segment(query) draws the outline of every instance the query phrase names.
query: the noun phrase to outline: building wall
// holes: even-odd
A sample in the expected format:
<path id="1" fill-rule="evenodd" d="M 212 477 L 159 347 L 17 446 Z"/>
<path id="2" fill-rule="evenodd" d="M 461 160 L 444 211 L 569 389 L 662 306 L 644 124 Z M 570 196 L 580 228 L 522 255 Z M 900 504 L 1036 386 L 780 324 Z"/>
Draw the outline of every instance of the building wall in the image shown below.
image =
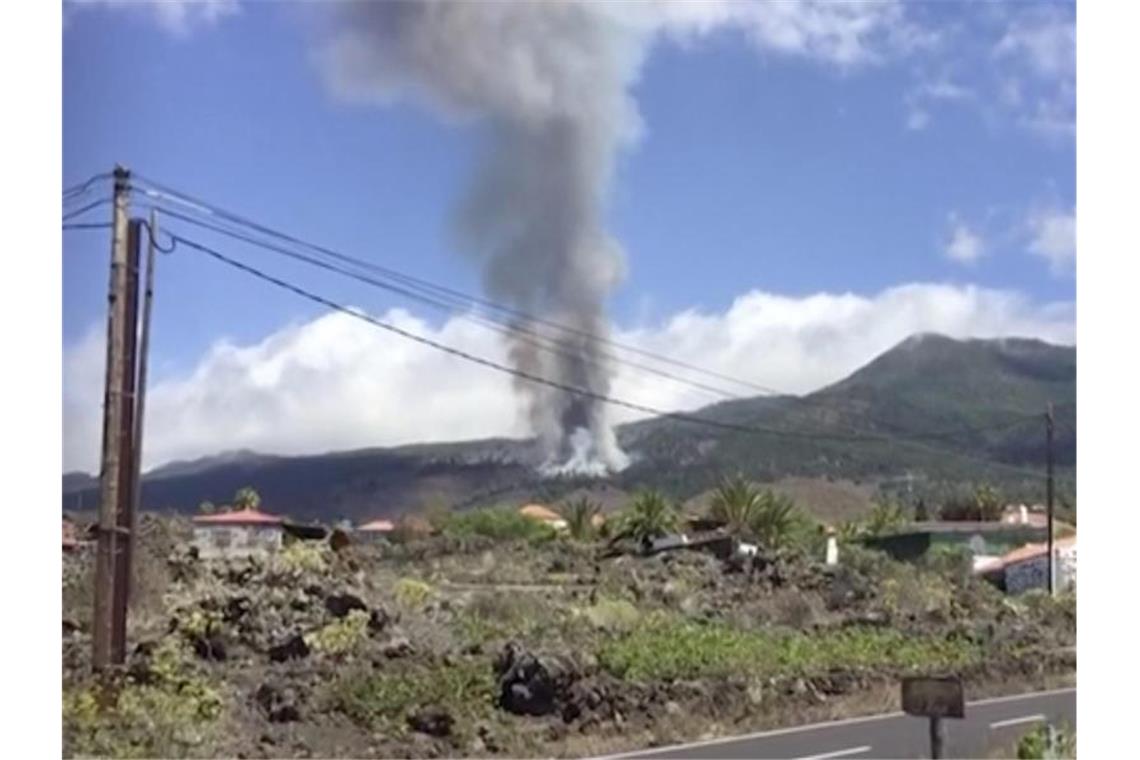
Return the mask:
<path id="1" fill-rule="evenodd" d="M 1007 592 L 1017 594 L 1033 588 L 1048 589 L 1048 567 L 1047 558 L 1044 554 L 1009 566 L 1005 572 L 1005 583 Z M 1076 581 L 1076 545 L 1056 549 L 1056 578 L 1058 590 L 1066 590 L 1075 589 Z"/>
<path id="2" fill-rule="evenodd" d="M 282 543 L 282 530 L 277 526 L 197 526 L 194 530 L 193 542 L 201 558 L 229 556 L 246 556 L 271 552 L 280 548 Z"/>

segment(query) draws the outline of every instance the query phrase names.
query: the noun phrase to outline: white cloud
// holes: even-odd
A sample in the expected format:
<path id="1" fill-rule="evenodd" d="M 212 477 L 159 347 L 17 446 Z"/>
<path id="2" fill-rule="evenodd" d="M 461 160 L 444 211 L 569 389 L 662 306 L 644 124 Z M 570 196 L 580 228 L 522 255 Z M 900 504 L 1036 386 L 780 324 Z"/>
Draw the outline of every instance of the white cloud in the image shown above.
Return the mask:
<path id="1" fill-rule="evenodd" d="M 147 14 L 165 31 L 176 36 L 185 36 L 197 25 L 210 26 L 228 16 L 236 14 L 239 10 L 239 0 L 66 0 L 68 9 L 79 10 L 101 7 Z"/>
<path id="2" fill-rule="evenodd" d="M 951 213 L 951 234 L 944 251 L 945 256 L 954 261 L 965 264 L 973 264 L 985 254 L 985 245 L 981 235 L 970 229 L 968 225 L 955 215 Z"/>
<path id="3" fill-rule="evenodd" d="M 1047 262 L 1052 273 L 1059 276 L 1072 273 L 1076 257 L 1076 223 L 1074 211 L 1050 210 L 1033 212 L 1027 220 L 1027 227 L 1031 236 L 1028 246 L 1029 252 L 1042 258 Z"/>
<path id="4" fill-rule="evenodd" d="M 154 382 L 147 393 L 146 466 L 240 448 L 287 454 L 527 433 L 508 377 L 395 336 L 347 315 L 337 314 L 285 328 L 250 346 L 219 342 L 188 373 Z M 844 377 L 877 355 L 915 332 L 936 332 L 958 337 L 1030 336 L 1064 344 L 1075 341 L 1073 303 L 1037 304 L 1014 292 L 931 284 L 910 284 L 869 296 L 824 293 L 798 298 L 754 291 L 740 297 L 723 313 L 682 312 L 657 325 L 617 331 L 616 339 L 692 364 L 790 392 L 807 392 Z M 65 351 L 65 469 L 95 470 L 100 440 L 103 373 L 103 330 L 95 326 L 85 338 Z M 611 391 L 614 396 L 665 409 L 692 409 L 716 400 L 704 392 L 623 366 Z M 435 328 L 403 310 L 392 310 L 380 317 L 406 329 L 500 362 L 506 359 L 500 337 L 457 317 Z M 622 422 L 637 416 L 619 408 L 614 417 Z"/>

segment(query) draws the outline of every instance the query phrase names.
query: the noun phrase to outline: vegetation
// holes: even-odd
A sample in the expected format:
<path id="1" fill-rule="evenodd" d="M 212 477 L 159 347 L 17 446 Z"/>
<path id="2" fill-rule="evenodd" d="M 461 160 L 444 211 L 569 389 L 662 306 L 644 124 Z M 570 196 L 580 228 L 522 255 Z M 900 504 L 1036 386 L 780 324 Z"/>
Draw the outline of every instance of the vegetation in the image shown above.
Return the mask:
<path id="1" fill-rule="evenodd" d="M 1020 760 L 1052 760 L 1056 758 L 1076 758 L 1076 734 L 1066 726 L 1055 729 L 1054 744 L 1050 747 L 1049 726 L 1041 725 L 1025 735 L 1019 740 L 1016 750 L 1016 757 Z"/>
<path id="2" fill-rule="evenodd" d="M 941 519 L 952 521 L 998 521 L 1001 517 L 1003 500 L 1001 495 L 993 486 L 983 483 L 975 488 L 972 493 L 965 495 L 958 495 L 945 502 L 940 512 Z"/>
<path id="3" fill-rule="evenodd" d="M 344 655 L 356 651 L 368 636 L 369 614 L 362 610 L 352 610 L 342 619 L 330 623 L 305 637 L 306 642 L 314 651 L 334 655 Z"/>
<path id="4" fill-rule="evenodd" d="M 401 578 L 395 583 L 394 594 L 396 599 L 402 606 L 410 608 L 418 608 L 423 606 L 430 597 L 434 595 L 434 588 L 426 582 L 411 578 Z"/>
<path id="5" fill-rule="evenodd" d="M 767 489 L 759 495 L 754 512 L 749 525 L 749 532 L 765 547 L 774 549 L 785 547 L 792 543 L 794 538 L 806 526 L 792 499 Z"/>
<path id="6" fill-rule="evenodd" d="M 882 535 L 893 531 L 906 524 L 907 520 L 905 511 L 901 504 L 895 501 L 880 498 L 874 505 L 866 521 L 866 532 L 875 536 Z"/>
<path id="7" fill-rule="evenodd" d="M 617 537 L 630 538 L 642 542 L 663 536 L 676 531 L 680 526 L 680 517 L 674 505 L 667 500 L 659 491 L 646 490 L 638 493 L 620 517 L 620 529 Z"/>
<path id="8" fill-rule="evenodd" d="M 77 688 L 65 688 L 63 696 L 63 717 L 65 736 L 73 753 L 78 755 L 140 758 L 185 756 L 204 744 L 223 706 L 221 695 L 193 670 L 183 644 L 176 637 L 166 637 L 154 651 L 143 680 L 131 675 L 120 687 L 96 682 Z"/>
<path id="9" fill-rule="evenodd" d="M 598 532 L 594 521 L 601 513 L 601 506 L 587 497 L 581 497 L 562 505 L 559 510 L 559 514 L 567 522 L 567 533 L 571 539 L 579 541 L 591 540 Z"/>
<path id="10" fill-rule="evenodd" d="M 259 510 L 261 503 L 261 498 L 258 492 L 249 486 L 238 489 L 233 498 L 233 502 L 232 506 L 235 511 L 248 510 Z"/>
<path id="11" fill-rule="evenodd" d="M 433 669 L 430 674 L 408 671 L 349 676 L 333 683 L 328 698 L 333 707 L 369 729 L 401 733 L 407 730 L 402 718 L 407 712 L 421 706 L 438 705 L 467 722 L 488 715 L 493 705 L 494 682 L 491 670 L 481 662 L 459 661 L 453 664 Z"/>
<path id="12" fill-rule="evenodd" d="M 910 672 L 961 667 L 981 659 L 983 653 L 979 646 L 964 639 L 947 639 L 935 636 L 907 635 L 897 630 L 876 628 L 851 628 L 813 634 L 795 631 L 760 630 L 747 631 L 720 624 L 705 624 L 669 617 L 656 617 L 627 636 L 606 642 L 599 653 L 599 663 L 616 676 L 635 681 L 691 679 L 747 674 L 762 677 L 807 676 L 824 673 L 833 668 L 887 668 Z"/>
<path id="13" fill-rule="evenodd" d="M 199 513 L 208 515 L 213 514 L 217 511 L 217 508 L 213 502 L 208 500 L 200 502 L 198 509 Z"/>
<path id="14" fill-rule="evenodd" d="M 709 509 L 709 517 L 724 522 L 728 529 L 735 534 L 743 534 L 751 530 L 759 508 L 760 490 L 742 476 L 738 474 L 734 478 L 724 478 L 712 496 Z"/>
<path id="15" fill-rule="evenodd" d="M 437 521 L 444 535 L 456 538 L 466 538 L 477 536 L 498 540 L 523 540 L 533 542 L 545 542 L 555 537 L 555 530 L 549 525 L 525 516 L 510 508 L 497 507 L 451 512 Z"/>

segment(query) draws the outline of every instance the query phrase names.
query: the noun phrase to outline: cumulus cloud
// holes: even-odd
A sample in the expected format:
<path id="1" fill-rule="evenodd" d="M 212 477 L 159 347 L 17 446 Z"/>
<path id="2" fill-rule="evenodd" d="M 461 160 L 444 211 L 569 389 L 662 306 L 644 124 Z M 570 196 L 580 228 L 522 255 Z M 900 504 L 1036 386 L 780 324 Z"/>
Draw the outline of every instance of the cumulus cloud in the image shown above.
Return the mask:
<path id="1" fill-rule="evenodd" d="M 337 314 L 286 327 L 249 346 L 221 340 L 188 372 L 154 381 L 148 391 L 145 467 L 244 447 L 268 453 L 295 454 L 419 442 L 527 434 L 527 426 L 509 377 L 387 333 L 345 314 Z M 741 296 L 723 313 L 684 311 L 656 325 L 616 330 L 616 340 L 705 368 L 789 392 L 804 393 L 840 379 L 915 332 L 936 332 L 958 337 L 1028 336 L 1070 345 L 1075 340 L 1073 303 L 1039 304 L 1015 292 L 933 284 L 909 284 L 868 296 L 832 292 L 796 298 L 756 291 Z M 104 352 L 102 327 L 94 325 L 86 337 L 65 350 L 64 406 L 65 469 L 96 470 L 100 439 Z M 611 391 L 616 397 L 668 410 L 693 409 L 719 399 L 705 392 L 621 365 Z M 400 327 L 499 362 L 507 361 L 501 337 L 457 316 L 436 327 L 403 310 L 391 310 L 379 317 Z M 616 408 L 617 421 L 628 421 L 640 415 Z"/>
<path id="2" fill-rule="evenodd" d="M 146 14 L 164 31 L 177 36 L 182 36 L 188 33 L 196 26 L 210 26 L 224 18 L 236 14 L 239 9 L 239 0 L 155 0 L 148 2 L 144 0 L 67 0 L 66 9 L 73 12 L 100 7 Z"/>
<path id="3" fill-rule="evenodd" d="M 1031 236 L 1028 245 L 1029 252 L 1045 260 L 1053 274 L 1059 276 L 1072 273 L 1075 264 L 1076 252 L 1076 223 L 1074 211 L 1054 210 L 1032 212 L 1027 221 L 1027 226 Z"/>
<path id="4" fill-rule="evenodd" d="M 985 244 L 980 234 L 974 231 L 954 213 L 950 217 L 951 227 L 950 237 L 945 247 L 944 252 L 945 256 L 953 261 L 967 265 L 975 263 L 985 254 Z"/>

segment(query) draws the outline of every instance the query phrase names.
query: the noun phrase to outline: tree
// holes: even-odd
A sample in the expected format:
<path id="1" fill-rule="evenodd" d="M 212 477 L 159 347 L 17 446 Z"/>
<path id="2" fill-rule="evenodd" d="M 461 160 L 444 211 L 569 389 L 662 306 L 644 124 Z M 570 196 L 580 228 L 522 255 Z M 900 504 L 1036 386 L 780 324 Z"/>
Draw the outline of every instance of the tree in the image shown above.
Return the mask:
<path id="1" fill-rule="evenodd" d="M 892 500 L 882 499 L 875 503 L 867 521 L 867 530 L 872 535 L 881 535 L 901 526 L 906 523 L 905 512 L 900 504 Z"/>
<path id="2" fill-rule="evenodd" d="M 630 538 L 643 542 L 677 531 L 680 523 L 680 518 L 674 506 L 659 492 L 651 490 L 643 490 L 637 494 L 621 516 L 621 528 L 616 538 Z"/>
<path id="3" fill-rule="evenodd" d="M 924 522 L 929 520 L 929 513 L 924 500 L 920 498 L 915 508 L 914 516 L 915 522 Z"/>
<path id="4" fill-rule="evenodd" d="M 984 484 L 975 489 L 974 500 L 977 510 L 978 519 L 982 521 L 993 521 L 1000 520 L 1002 511 L 1001 498 L 998 492 L 991 485 Z"/>
<path id="5" fill-rule="evenodd" d="M 261 504 L 261 500 L 260 496 L 256 490 L 249 486 L 238 489 L 233 499 L 233 508 L 238 511 L 243 510 L 258 510 Z"/>
<path id="6" fill-rule="evenodd" d="M 794 501 L 785 495 L 778 494 L 769 489 L 759 493 L 748 528 L 750 533 L 765 547 L 772 549 L 782 548 L 789 544 L 800 525 L 802 520 Z"/>
<path id="7" fill-rule="evenodd" d="M 711 518 L 724 522 L 729 531 L 738 534 L 750 531 L 758 511 L 761 497 L 759 490 L 738 473 L 736 477 L 723 479 L 715 491 L 710 502 L 709 514 Z"/>
<path id="8" fill-rule="evenodd" d="M 213 514 L 218 510 L 212 501 L 206 500 L 200 503 L 198 507 L 198 511 L 203 514 Z"/>
<path id="9" fill-rule="evenodd" d="M 596 534 L 597 530 L 594 522 L 596 517 L 600 512 L 600 505 L 586 497 L 582 497 L 566 503 L 559 508 L 559 514 L 566 521 L 568 534 L 574 540 L 589 540 Z"/>

